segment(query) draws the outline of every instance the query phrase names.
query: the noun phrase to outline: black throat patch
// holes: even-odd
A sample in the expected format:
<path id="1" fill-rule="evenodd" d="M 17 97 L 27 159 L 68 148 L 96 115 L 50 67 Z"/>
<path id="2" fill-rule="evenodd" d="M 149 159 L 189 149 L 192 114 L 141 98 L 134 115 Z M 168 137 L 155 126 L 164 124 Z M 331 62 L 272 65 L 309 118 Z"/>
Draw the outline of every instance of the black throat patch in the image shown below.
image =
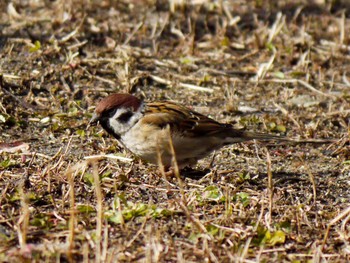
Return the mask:
<path id="1" fill-rule="evenodd" d="M 100 123 L 104 130 L 108 131 L 106 132 L 110 134 L 118 140 L 122 137 L 118 134 L 114 132 L 114 131 L 109 124 L 108 118 L 107 120 L 104 120 L 100 121 Z"/>

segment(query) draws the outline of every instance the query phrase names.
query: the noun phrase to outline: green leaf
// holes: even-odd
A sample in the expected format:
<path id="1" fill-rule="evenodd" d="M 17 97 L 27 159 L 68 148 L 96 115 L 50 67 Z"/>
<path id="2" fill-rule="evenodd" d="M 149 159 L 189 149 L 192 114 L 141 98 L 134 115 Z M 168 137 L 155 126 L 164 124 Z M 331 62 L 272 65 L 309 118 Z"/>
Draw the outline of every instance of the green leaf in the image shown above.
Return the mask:
<path id="1" fill-rule="evenodd" d="M 284 221 L 279 224 L 278 225 L 279 228 L 284 230 L 284 232 L 289 233 L 293 230 L 292 229 L 291 222 L 289 221 Z"/>
<path id="2" fill-rule="evenodd" d="M 266 240 L 266 239 L 270 234 L 270 232 L 265 228 L 261 226 L 258 226 L 257 231 L 257 236 L 253 239 L 253 243 L 258 246 L 265 244 Z"/>
<path id="3" fill-rule="evenodd" d="M 113 176 L 113 172 L 110 170 L 108 170 L 101 175 L 101 179 L 106 178 L 110 178 L 111 176 L 112 174 Z"/>
<path id="4" fill-rule="evenodd" d="M 81 129 L 78 130 L 77 129 L 75 133 L 81 137 L 84 137 L 85 135 L 85 130 Z"/>
<path id="5" fill-rule="evenodd" d="M 277 125 L 276 128 L 277 131 L 283 133 L 287 132 L 286 131 L 286 127 L 283 125 Z"/>
<path id="6" fill-rule="evenodd" d="M 283 72 L 277 71 L 279 72 L 274 72 L 273 75 L 277 78 L 281 79 L 285 79 L 285 76 Z"/>
<path id="7" fill-rule="evenodd" d="M 270 51 L 273 51 L 277 49 L 275 47 L 271 42 L 266 44 L 266 48 Z"/>
<path id="8" fill-rule="evenodd" d="M 50 217 L 44 214 L 38 214 L 31 220 L 30 221 L 30 225 L 42 228 L 49 229 L 52 225 L 52 220 L 50 220 Z"/>
<path id="9" fill-rule="evenodd" d="M 77 107 L 73 106 L 69 108 L 68 111 L 68 116 L 71 117 L 75 116 L 77 115 L 79 111 Z"/>
<path id="10" fill-rule="evenodd" d="M 106 214 L 108 221 L 116 224 L 122 224 L 120 223 L 124 222 L 122 213 L 121 213 L 118 211 L 113 214 L 114 215 L 108 216 L 108 214 Z"/>
<path id="11" fill-rule="evenodd" d="M 280 230 L 277 230 L 277 231 L 272 234 L 271 234 L 270 238 L 269 238 L 267 243 L 272 246 L 276 245 L 277 244 L 284 244 L 285 242 L 286 237 L 284 232 Z"/>
<path id="12" fill-rule="evenodd" d="M 242 173 L 238 173 L 238 175 L 241 183 L 242 182 L 243 182 L 247 180 L 251 179 L 250 174 L 247 172 L 240 172 Z"/>
<path id="13" fill-rule="evenodd" d="M 94 177 L 92 173 L 85 173 L 83 177 L 84 182 L 91 186 L 94 184 Z"/>
<path id="14" fill-rule="evenodd" d="M 213 185 L 205 188 L 203 193 L 202 195 L 203 199 L 213 201 L 224 201 L 225 199 L 224 195 L 223 194 L 220 189 L 216 186 L 214 186 Z"/>
<path id="15" fill-rule="evenodd" d="M 189 239 L 192 243 L 197 244 L 199 240 L 199 239 L 202 235 L 199 233 L 191 233 L 189 237 Z"/>
<path id="16" fill-rule="evenodd" d="M 276 124 L 275 122 L 269 122 L 267 125 L 270 131 L 278 132 L 283 133 L 285 133 L 287 129 L 284 125 L 280 124 Z"/>
<path id="17" fill-rule="evenodd" d="M 58 131 L 60 127 L 58 123 L 53 123 L 51 126 L 51 130 L 54 131 Z"/>
<path id="18" fill-rule="evenodd" d="M 39 200 L 40 199 L 42 198 L 40 196 L 39 198 L 36 194 L 36 192 L 28 192 L 25 194 L 25 198 L 29 200 L 34 202 Z M 21 200 L 21 198 L 20 194 L 17 189 L 10 197 L 10 201 L 13 202 Z"/>
<path id="19" fill-rule="evenodd" d="M 180 58 L 180 60 L 181 64 L 188 65 L 190 65 L 194 63 L 193 58 L 191 57 L 184 57 Z"/>
<path id="20" fill-rule="evenodd" d="M 157 207 L 156 205 L 150 205 L 142 203 L 138 203 L 128 202 L 124 203 L 121 199 L 117 199 L 113 205 L 114 209 L 106 211 L 105 215 L 108 221 L 118 224 L 127 221 L 131 220 L 138 217 L 150 216 L 154 218 L 159 218 L 170 215 L 174 214 L 174 211 L 169 210 Z M 118 205 L 118 200 L 121 200 L 125 207 L 121 210 Z"/>
<path id="21" fill-rule="evenodd" d="M 225 47 L 229 47 L 230 43 L 230 41 L 228 37 L 224 37 L 221 42 L 221 44 L 220 42 L 221 46 Z"/>
<path id="22" fill-rule="evenodd" d="M 273 246 L 277 244 L 284 244 L 285 242 L 286 237 L 284 232 L 282 230 L 278 230 L 272 233 L 266 228 L 259 226 L 257 230 L 257 237 L 253 239 L 253 243 L 256 245 L 262 245 L 266 244 L 270 246 Z"/>
<path id="23" fill-rule="evenodd" d="M 95 208 L 89 205 L 78 205 L 77 208 L 78 211 L 82 213 L 90 213 L 95 212 Z"/>
<path id="24" fill-rule="evenodd" d="M 34 43 L 34 46 L 29 49 L 29 52 L 33 53 L 39 50 L 40 50 L 41 46 L 41 45 L 40 41 L 36 40 Z"/>
<path id="25" fill-rule="evenodd" d="M 278 125 L 274 122 L 270 122 L 267 124 L 269 128 L 271 131 L 275 129 L 277 126 Z"/>
<path id="26" fill-rule="evenodd" d="M 206 228 L 209 234 L 213 235 L 212 236 L 216 235 L 219 231 L 219 228 L 213 225 L 210 224 L 206 226 Z"/>
<path id="27" fill-rule="evenodd" d="M 206 83 L 210 81 L 211 81 L 212 77 L 210 76 L 211 75 L 205 74 L 202 80 L 202 83 Z"/>
<path id="28" fill-rule="evenodd" d="M 250 203 L 250 198 L 249 194 L 244 192 L 239 192 L 241 193 L 237 193 L 238 200 L 243 204 L 243 207 L 247 207 Z"/>
<path id="29" fill-rule="evenodd" d="M 122 202 L 122 204 L 127 205 L 127 201 L 126 196 L 124 192 L 122 192 L 122 193 L 117 196 L 118 199 L 120 199 L 118 200 Z M 116 206 L 116 208 L 119 208 L 119 206 Z M 118 203 L 117 201 L 116 203 Z"/>
<path id="30" fill-rule="evenodd" d="M 1 123 L 5 123 L 6 121 L 6 120 L 5 116 L 0 114 L 0 121 Z"/>
<path id="31" fill-rule="evenodd" d="M 14 165 L 15 163 L 12 159 L 8 158 L 9 159 L 6 159 L 0 162 L 0 167 L 5 169 L 10 167 Z"/>
<path id="32" fill-rule="evenodd" d="M 295 72 L 291 72 L 290 74 L 292 78 L 305 77 L 306 75 L 306 73 L 305 72 L 297 71 L 293 71 Z"/>

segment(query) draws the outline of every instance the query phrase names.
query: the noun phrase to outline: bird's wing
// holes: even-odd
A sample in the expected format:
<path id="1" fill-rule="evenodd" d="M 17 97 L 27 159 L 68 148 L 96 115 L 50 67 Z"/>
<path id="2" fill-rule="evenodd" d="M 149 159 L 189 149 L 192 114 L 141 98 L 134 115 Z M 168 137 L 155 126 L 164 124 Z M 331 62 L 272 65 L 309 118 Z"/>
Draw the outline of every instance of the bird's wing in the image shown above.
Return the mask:
<path id="1" fill-rule="evenodd" d="M 299 143 L 328 143 L 333 142 L 336 140 L 328 139 L 298 139 L 263 133 L 246 131 L 235 129 L 229 124 L 220 123 L 206 116 L 181 105 L 167 101 L 165 102 L 160 102 L 148 103 L 145 110 L 145 115 L 142 121 L 150 125 L 154 125 L 160 128 L 165 128 L 169 126 L 172 133 L 184 134 L 189 137 L 197 138 L 203 136 L 213 136 L 224 139 L 229 143 L 239 142 L 256 139 L 257 140 L 272 140 Z"/>
<path id="2" fill-rule="evenodd" d="M 181 134 L 185 134 L 190 137 L 211 136 L 224 136 L 229 134 L 235 131 L 230 124 L 222 124 L 208 117 L 176 103 L 167 101 L 168 102 L 162 102 L 148 103 L 145 110 L 145 115 L 142 121 L 151 125 L 155 125 L 161 128 L 170 127 L 171 132 L 175 132 Z M 241 132 L 237 130 L 237 134 Z"/>

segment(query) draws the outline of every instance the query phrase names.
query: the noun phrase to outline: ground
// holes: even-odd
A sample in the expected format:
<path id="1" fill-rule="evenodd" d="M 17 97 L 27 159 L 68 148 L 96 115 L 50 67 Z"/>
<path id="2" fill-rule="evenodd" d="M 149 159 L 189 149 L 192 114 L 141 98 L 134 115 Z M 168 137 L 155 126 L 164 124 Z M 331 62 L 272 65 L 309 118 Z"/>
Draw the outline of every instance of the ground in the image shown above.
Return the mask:
<path id="1" fill-rule="evenodd" d="M 344 262 L 350 258 L 349 191 L 350 152 L 348 140 L 350 45 L 350 5 L 345 1 L 178 1 L 152 0 L 114 1 L 60 0 L 56 1 L 30 0 L 4 1 L 0 3 L 0 184 L 0 262 L 51 262 L 81 261 L 130 262 Z M 98 100 L 114 92 L 129 92 L 147 101 L 160 100 L 174 100 L 222 122 L 232 123 L 237 128 L 302 139 L 324 139 L 318 143 L 249 142 L 225 147 L 189 170 L 180 172 L 180 177 L 164 177 L 157 167 L 135 158 L 99 127 L 87 127 Z"/>

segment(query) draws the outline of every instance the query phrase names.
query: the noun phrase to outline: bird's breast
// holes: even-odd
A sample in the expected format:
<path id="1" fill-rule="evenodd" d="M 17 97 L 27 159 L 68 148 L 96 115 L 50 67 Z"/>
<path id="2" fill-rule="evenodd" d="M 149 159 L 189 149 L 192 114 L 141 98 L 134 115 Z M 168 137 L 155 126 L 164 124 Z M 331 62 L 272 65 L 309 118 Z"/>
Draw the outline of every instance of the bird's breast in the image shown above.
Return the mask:
<path id="1" fill-rule="evenodd" d="M 174 148 L 177 162 L 180 166 L 185 165 L 190 162 L 192 163 L 197 160 L 203 158 L 214 150 L 222 146 L 222 141 L 215 137 L 200 138 L 187 137 L 181 134 L 173 133 L 167 128 L 161 128 L 151 125 L 139 125 L 139 122 L 131 129 L 121 137 L 122 143 L 134 154 L 147 161 L 155 164 L 159 164 L 159 156 L 161 156 L 162 163 L 166 166 L 172 166 L 173 158 L 171 147 L 171 143 Z"/>

